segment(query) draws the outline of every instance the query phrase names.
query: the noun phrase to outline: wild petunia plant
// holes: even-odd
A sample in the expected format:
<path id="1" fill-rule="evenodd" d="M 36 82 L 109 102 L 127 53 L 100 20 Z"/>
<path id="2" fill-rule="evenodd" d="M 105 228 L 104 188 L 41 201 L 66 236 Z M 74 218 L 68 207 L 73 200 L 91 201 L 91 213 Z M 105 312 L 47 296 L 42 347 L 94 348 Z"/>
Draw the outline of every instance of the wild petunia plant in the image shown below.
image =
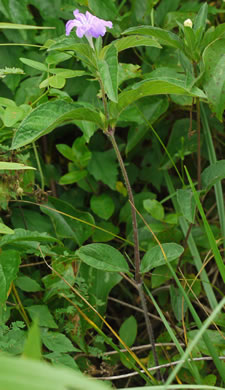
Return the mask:
<path id="1" fill-rule="evenodd" d="M 42 313 L 42 326 L 57 328 L 55 323 L 45 324 L 47 305 L 58 298 L 62 286 L 54 286 L 54 262 L 56 257 L 60 263 L 55 265 L 63 274 L 64 279 L 78 285 L 85 297 L 78 308 L 87 322 L 84 329 L 94 327 L 103 338 L 100 327 L 104 318 L 109 291 L 124 278 L 139 294 L 139 299 L 145 318 L 145 325 L 152 348 L 155 366 L 162 362 L 156 353 L 153 333 L 146 302 L 146 292 L 157 309 L 162 320 L 181 357 L 185 354 L 183 348 L 144 282 L 149 275 L 158 277 L 157 270 L 167 274 L 167 266 L 172 276 L 177 264 L 182 267 L 184 249 L 180 242 L 184 237 L 184 246 L 189 245 L 188 255 L 199 273 L 211 310 L 215 309 L 217 302 L 192 234 L 192 226 L 195 221 L 192 194 L 185 177 L 183 164 L 180 173 L 176 163 L 180 157 L 182 163 L 193 150 L 187 148 L 192 135 L 191 125 L 188 135 L 181 124 L 182 137 L 176 132 L 176 141 L 181 138 L 182 149 L 166 147 L 151 124 L 165 115 L 171 101 L 185 113 L 183 121 L 187 124 L 190 111 L 190 124 L 194 123 L 192 116 L 197 118 L 198 142 L 200 151 L 200 130 L 201 118 L 207 135 L 206 140 L 212 162 L 215 155 L 202 102 L 208 102 L 220 120 L 224 109 L 223 90 L 223 77 L 218 78 L 219 65 L 224 61 L 224 26 L 207 29 L 207 4 L 203 4 L 197 15 L 175 14 L 181 18 L 175 25 L 179 32 L 175 33 L 160 27 L 151 18 L 151 25 L 135 26 L 127 29 L 120 38 L 115 18 L 106 15 L 106 21 L 88 12 L 82 13 L 76 8 L 73 18 L 66 23 L 66 35 L 63 24 L 62 35 L 49 38 L 35 37 L 41 44 L 40 62 L 33 54 L 21 57 L 22 63 L 35 69 L 36 82 L 40 88 L 38 96 L 33 97 L 29 88 L 25 89 L 30 98 L 23 105 L 22 94 L 17 93 L 17 104 L 2 98 L 0 114 L 5 127 L 15 126 L 11 150 L 15 151 L 32 144 L 39 174 L 36 178 L 41 185 L 40 195 L 48 199 L 48 204 L 42 205 L 41 210 L 45 217 L 43 225 L 54 237 L 30 234 L 26 231 L 15 232 L 21 242 L 40 240 L 43 245 L 30 247 L 22 246 L 23 256 L 41 253 L 42 260 L 47 256 L 51 259 L 52 275 L 44 275 L 43 280 L 48 291 L 44 299 L 44 308 L 31 307 L 29 312 L 39 309 Z M 137 186 L 132 191 L 131 184 L 135 180 L 123 160 L 123 155 L 134 151 L 140 141 L 149 140 L 148 129 L 152 130 L 166 152 L 166 161 L 159 171 L 157 142 L 140 150 L 139 174 L 144 182 L 145 189 L 152 185 L 160 190 L 159 176 L 165 180 L 177 215 L 166 215 L 166 208 L 149 193 L 145 199 Z M 48 133 L 65 124 L 76 125 L 77 134 L 71 147 L 66 144 L 57 144 L 56 148 L 63 157 L 63 168 L 47 164 L 51 158 L 48 145 Z M 172 299 L 171 305 L 177 322 L 176 326 L 182 327 L 181 322 L 189 309 L 197 328 L 202 328 L 202 322 L 175 273 L 174 278 L 177 288 L 172 284 L 170 288 Z M 125 366 L 134 368 L 148 382 L 155 382 L 139 359 L 128 348 L 132 343 L 126 336 L 133 332 L 132 337 L 135 341 L 137 324 L 135 318 L 130 317 L 126 330 L 121 330 L 121 338 L 125 337 L 128 352 L 145 374 L 122 358 Z M 119 222 L 126 223 L 126 231 L 123 237 L 119 237 L 119 228 L 110 234 L 111 226 L 109 220 L 117 206 L 117 212 L 127 195 L 129 201 L 120 213 Z M 212 357 L 219 374 L 224 378 L 224 367 L 216 355 L 215 347 L 206 333 L 203 337 L 204 347 Z M 1 258 L 4 272 L 4 258 L 14 258 L 15 268 L 12 278 L 17 274 L 20 265 L 16 254 L 6 253 L 3 247 L 16 241 L 15 236 L 2 241 L 3 250 Z M 120 55 L 121 51 L 142 46 L 138 56 L 131 56 L 131 62 L 144 60 L 142 66 L 128 62 L 126 56 Z M 70 320 L 78 317 L 68 308 L 60 308 L 57 314 L 57 320 L 64 327 L 61 312 L 68 318 L 68 327 L 73 325 Z M 188 361 L 187 367 L 196 383 L 201 383 L 199 367 Z M 86 355 L 89 351 L 81 337 L 72 332 L 72 339 Z M 80 188 L 88 194 L 85 202 L 81 195 L 70 197 L 68 188 Z M 214 244 L 215 257 L 223 280 L 225 273 L 222 259 Z M 154 234 L 146 231 L 152 221 L 161 234 L 162 245 Z M 169 46 L 169 55 L 160 63 L 156 62 L 163 46 Z M 168 166 L 173 167 L 180 179 L 173 182 L 167 172 Z M 153 170 L 146 170 L 141 163 L 154 161 L 156 169 L 153 181 Z M 12 280 L 7 280 L 1 299 L 6 301 Z M 43 215 L 30 216 L 25 210 L 24 221 L 42 220 Z M 34 142 L 42 138 L 40 146 L 45 152 L 41 160 Z M 170 125 L 163 122 L 164 141 L 169 137 Z M 93 147 L 91 139 L 100 128 L 100 141 Z M 44 247 L 45 242 L 64 244 L 54 252 L 54 245 Z M 122 173 L 126 189 L 118 179 L 118 163 Z M 105 220 L 100 229 L 92 214 Z M 103 39 L 108 29 L 116 39 Z M 204 219 L 208 235 L 213 243 L 212 233 Z M 128 142 L 124 146 L 125 132 L 129 126 Z M 202 181 L 208 183 L 210 175 L 206 172 Z M 180 181 L 181 188 L 177 190 L 172 184 Z M 95 231 L 108 235 L 107 239 L 98 236 Z M 200 183 L 201 166 L 199 162 L 198 167 L 198 178 Z M 43 192 L 50 187 L 53 197 Z M 79 264 L 79 271 L 71 265 L 74 261 Z M 221 191 L 217 187 L 222 212 Z M 112 245 L 105 244 L 113 238 L 117 238 Z M 157 368 L 157 379 L 164 379 Z M 116 152 L 109 150 L 108 139 Z M 145 219 L 136 215 L 145 211 Z M 18 283 L 19 288 L 23 288 L 23 278 Z M 13 220 L 17 223 L 19 216 L 15 213 Z M 55 138 L 50 145 L 55 150 Z M 68 161 L 68 173 L 63 172 Z M 90 311 L 85 314 L 87 301 Z M 59 188 L 58 197 L 53 184 Z M 89 200 L 91 212 L 86 211 Z M 52 172 L 55 172 L 54 181 L 52 185 Z M 83 95 L 83 85 L 88 86 Z M 65 268 L 64 261 L 72 267 Z M 106 340 L 116 351 L 116 346 Z M 134 255 L 131 249 L 127 245 L 133 245 Z M 223 164 L 216 168 L 223 170 Z M 171 277 L 165 274 L 165 281 Z M 169 15 L 167 23 L 174 15 Z M 117 240 L 127 246 L 119 245 Z M 101 144 L 103 138 L 106 145 Z M 113 199 L 117 200 L 116 207 Z"/>

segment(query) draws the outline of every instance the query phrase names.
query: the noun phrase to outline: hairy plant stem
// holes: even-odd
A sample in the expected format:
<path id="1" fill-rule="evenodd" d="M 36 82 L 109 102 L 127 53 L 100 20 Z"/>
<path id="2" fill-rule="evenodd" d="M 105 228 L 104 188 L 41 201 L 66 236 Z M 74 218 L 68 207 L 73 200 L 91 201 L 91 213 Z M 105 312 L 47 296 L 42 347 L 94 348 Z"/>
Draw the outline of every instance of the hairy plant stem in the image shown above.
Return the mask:
<path id="1" fill-rule="evenodd" d="M 123 160 L 114 135 L 114 131 L 113 129 L 109 129 L 107 133 L 108 136 L 111 142 L 117 157 L 122 173 L 125 183 L 128 195 L 128 197 L 131 203 L 132 225 L 133 229 L 134 247 L 135 272 L 135 280 L 137 284 L 141 283 L 140 268 L 140 254 L 139 249 L 138 228 L 137 223 L 136 212 L 132 205 L 133 203 L 134 205 L 134 200 L 132 191 L 127 173 Z"/>
<path id="2" fill-rule="evenodd" d="M 152 349 L 154 360 L 156 365 L 158 365 L 158 359 L 155 346 L 155 341 L 154 334 L 151 322 L 149 318 L 146 300 L 143 288 L 143 283 L 142 278 L 140 272 L 140 256 L 139 247 L 138 228 L 137 224 L 136 211 L 134 207 L 134 200 L 132 191 L 130 183 L 124 163 L 119 149 L 114 135 L 115 130 L 109 127 L 106 133 L 109 138 L 111 142 L 117 157 L 121 170 L 123 176 L 129 199 L 131 208 L 132 224 L 133 229 L 134 247 L 135 274 L 135 282 L 137 290 L 138 291 L 144 315 L 148 336 L 149 340 L 152 345 Z M 157 380 L 163 380 L 160 370 L 157 370 Z"/>
<path id="3" fill-rule="evenodd" d="M 117 157 L 124 180 L 127 191 L 131 209 L 132 225 L 133 230 L 134 248 L 135 275 L 135 286 L 139 294 L 140 300 L 144 315 L 149 340 L 152 345 L 153 358 L 157 367 L 159 364 L 155 346 L 155 342 L 153 330 L 148 314 L 148 310 L 143 287 L 143 282 L 142 277 L 140 271 L 140 253 L 139 246 L 138 227 L 137 222 L 136 211 L 134 205 L 134 199 L 130 183 L 123 159 L 120 152 L 118 145 L 115 138 L 115 129 L 108 125 L 105 133 L 111 141 L 112 145 Z M 102 98 L 103 102 L 104 110 L 107 122 L 109 121 L 109 115 L 106 96 L 103 83 L 99 76 L 99 82 L 102 94 Z M 157 380 L 163 380 L 160 370 L 157 370 Z"/>

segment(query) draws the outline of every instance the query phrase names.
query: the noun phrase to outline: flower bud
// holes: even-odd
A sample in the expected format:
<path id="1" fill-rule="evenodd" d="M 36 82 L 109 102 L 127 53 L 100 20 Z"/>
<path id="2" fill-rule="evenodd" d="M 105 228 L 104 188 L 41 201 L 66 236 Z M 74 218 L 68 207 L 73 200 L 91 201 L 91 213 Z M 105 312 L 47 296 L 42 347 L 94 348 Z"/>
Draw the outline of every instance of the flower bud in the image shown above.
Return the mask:
<path id="1" fill-rule="evenodd" d="M 191 19 L 186 19 L 184 22 L 184 26 L 187 27 L 193 28 L 192 27 L 193 24 Z"/>

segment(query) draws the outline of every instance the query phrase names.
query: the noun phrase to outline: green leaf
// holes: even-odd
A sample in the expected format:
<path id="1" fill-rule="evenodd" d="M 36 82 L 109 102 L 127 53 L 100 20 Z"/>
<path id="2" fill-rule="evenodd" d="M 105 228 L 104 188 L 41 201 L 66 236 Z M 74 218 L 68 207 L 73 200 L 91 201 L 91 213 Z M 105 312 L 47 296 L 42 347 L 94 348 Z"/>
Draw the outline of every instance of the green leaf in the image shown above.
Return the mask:
<path id="1" fill-rule="evenodd" d="M 0 162 L 0 170 L 20 170 L 31 169 L 36 170 L 36 168 L 19 163 L 7 162 Z"/>
<path id="2" fill-rule="evenodd" d="M 24 117 L 24 112 L 22 108 L 15 106 L 8 106 L 5 110 L 3 115 L 2 116 L 2 120 L 5 126 L 7 127 L 11 127 L 13 126 Z"/>
<path id="3" fill-rule="evenodd" d="M 98 64 L 99 72 L 104 88 L 105 92 L 110 100 L 117 103 L 118 99 L 118 55 L 116 47 L 114 45 L 110 45 L 107 51 L 105 52 L 104 59 L 102 59 L 98 60 Z"/>
<path id="4" fill-rule="evenodd" d="M 41 335 L 42 341 L 46 348 L 47 348 L 51 351 L 58 352 L 66 353 L 67 352 L 77 352 L 81 351 L 79 349 L 74 347 L 69 338 L 68 338 L 63 334 L 56 332 L 49 332 L 43 331 Z"/>
<path id="5" fill-rule="evenodd" d="M 206 96 L 201 90 L 194 86 L 190 91 L 186 86 L 185 80 L 172 78 L 165 76 L 159 78 L 153 79 L 153 78 L 142 81 L 133 85 L 131 89 L 123 91 L 119 95 L 118 100 L 118 104 L 115 108 L 115 116 L 117 116 L 129 105 L 133 103 L 139 99 L 147 96 L 163 94 L 174 94 L 181 95 L 194 96 L 198 97 L 205 98 Z"/>
<path id="6" fill-rule="evenodd" d="M 39 88 L 47 88 L 49 86 L 53 88 L 61 89 L 65 86 L 66 80 L 63 76 L 59 75 L 54 75 L 56 76 L 52 76 L 44 80 L 40 83 Z"/>
<path id="7" fill-rule="evenodd" d="M 52 243 L 56 242 L 60 243 L 60 242 L 57 238 L 50 236 L 46 233 L 43 233 L 30 231 L 23 229 L 15 229 L 13 234 L 7 235 L 6 235 L 0 239 L 0 247 L 14 243 L 22 241 L 34 241 L 46 243 L 48 242 L 52 242 Z"/>
<path id="8" fill-rule="evenodd" d="M 89 244 L 80 248 L 76 251 L 76 255 L 83 261 L 87 264 L 94 268 L 99 269 L 103 271 L 114 272 L 128 272 L 129 268 L 125 259 L 123 255 L 116 249 L 110 245 L 98 243 Z"/>
<path id="9" fill-rule="evenodd" d="M 101 117 L 99 113 L 93 109 L 82 107 L 77 103 L 70 103 L 61 99 L 50 101 L 40 105 L 31 112 L 22 122 L 17 131 L 13 140 L 11 149 L 16 149 L 26 145 L 38 139 L 42 136 L 49 133 L 56 128 L 61 125 L 70 122 L 74 120 L 84 120 L 96 123 L 99 127 L 103 126 Z"/>
<path id="10" fill-rule="evenodd" d="M 140 26 L 138 27 L 132 27 L 124 31 L 123 34 L 128 34 L 126 35 L 135 34 L 146 35 L 150 35 L 158 39 L 159 41 L 162 45 L 166 45 L 179 49 L 183 50 L 183 43 L 181 39 L 175 34 L 171 32 L 157 27 L 147 26 Z"/>
<path id="11" fill-rule="evenodd" d="M 215 112 L 218 119 L 222 121 L 223 112 L 225 108 L 225 54 L 224 52 L 225 38 L 220 38 L 222 39 L 218 39 L 207 46 L 203 53 L 203 59 L 205 70 L 203 77 L 203 87 L 206 93 L 213 112 Z"/>
<path id="12" fill-rule="evenodd" d="M 204 170 L 201 175 L 202 187 L 208 190 L 215 184 L 225 178 L 225 160 L 220 160 L 215 163 L 212 164 L 206 168 Z"/>
<path id="13" fill-rule="evenodd" d="M 40 62 L 36 61 L 26 58 L 20 58 L 20 61 L 25 64 L 33 68 L 44 72 L 48 72 L 48 67 L 44 64 Z"/>
<path id="14" fill-rule="evenodd" d="M 108 296 L 113 287 L 117 285 L 122 279 L 122 276 L 117 273 L 113 272 L 106 272 L 99 269 L 94 268 L 82 262 L 80 265 L 79 272 L 80 276 L 86 284 L 88 291 L 89 301 L 103 317 L 107 307 L 107 302 Z M 94 312 L 90 310 L 87 316 L 93 321 L 100 326 L 102 326 L 102 320 Z M 92 327 L 86 323 L 85 329 L 86 328 Z M 91 279 L 91 283 L 89 282 Z"/>
<path id="15" fill-rule="evenodd" d="M 33 321 L 38 320 L 39 326 L 41 326 L 51 328 L 58 328 L 58 327 L 54 319 L 47 306 L 48 305 L 34 305 L 26 308 L 30 316 Z"/>
<path id="16" fill-rule="evenodd" d="M 99 152 L 95 152 L 95 150 L 92 154 L 92 157 L 88 165 L 88 170 L 90 174 L 92 174 L 97 181 L 102 181 L 103 183 L 108 185 L 111 189 L 115 190 L 116 183 L 117 181 L 118 169 L 116 160 L 116 156 L 111 151 Z"/>
<path id="17" fill-rule="evenodd" d="M 195 211 L 196 207 L 192 191 L 189 189 L 181 189 L 177 190 L 177 199 L 181 212 L 186 219 L 191 223 L 194 223 L 195 217 Z"/>
<path id="18" fill-rule="evenodd" d="M 51 68 L 47 71 L 49 71 L 49 73 L 53 73 L 64 78 L 71 78 L 80 77 L 88 74 L 87 73 L 87 72 L 80 70 L 76 70 L 61 68 Z"/>
<path id="19" fill-rule="evenodd" d="M 155 246 L 147 251 L 144 256 L 141 262 L 141 268 L 140 266 L 141 273 L 145 273 L 156 267 L 166 264 L 167 260 L 169 262 L 173 261 L 180 257 L 184 250 L 185 249 L 181 246 L 175 243 L 165 243 L 160 246 L 159 245 Z M 166 261 L 165 259 L 161 248 L 161 246 L 166 256 Z"/>
<path id="20" fill-rule="evenodd" d="M 115 209 L 115 207 L 114 203 L 112 199 L 109 195 L 105 194 L 102 194 L 98 196 L 94 195 L 92 197 L 90 203 L 92 211 L 101 218 L 108 220 L 112 215 Z"/>
<path id="21" fill-rule="evenodd" d="M 196 33 L 197 39 L 197 43 L 200 44 L 201 39 L 206 28 L 207 19 L 208 13 L 208 5 L 205 1 L 205 3 L 203 3 L 195 19 L 193 29 Z"/>
<path id="22" fill-rule="evenodd" d="M 42 355 L 41 346 L 41 341 L 40 332 L 39 328 L 38 321 L 33 321 L 32 325 L 28 331 L 28 335 L 25 343 L 24 350 L 22 357 L 30 359 L 41 360 Z"/>
<path id="23" fill-rule="evenodd" d="M 121 338 L 125 343 L 128 347 L 130 347 L 134 344 L 137 334 L 137 322 L 134 316 L 131 316 L 127 318 L 122 324 L 119 331 L 119 334 Z"/>
<path id="24" fill-rule="evenodd" d="M 7 390 L 62 390 L 71 389 L 76 390 L 80 389 L 85 390 L 107 390 L 108 386 L 97 380 L 92 380 L 86 377 L 77 371 L 60 367 L 53 367 L 47 363 L 12 357 L 0 356 L 0 385 L 2 389 Z M 13 368 L 13 376 L 12 373 L 12 366 Z"/>
<path id="25" fill-rule="evenodd" d="M 74 161 L 74 156 L 72 148 L 67 145 L 68 144 L 58 144 L 57 143 L 56 148 L 63 156 L 69 160 Z"/>
<path id="26" fill-rule="evenodd" d="M 48 207 L 41 207 L 42 212 L 50 216 L 54 223 L 54 227 L 58 237 L 63 238 L 72 238 L 78 245 L 82 245 L 93 233 L 93 227 L 88 224 L 94 225 L 94 219 L 90 213 L 83 211 L 78 210 L 68 203 L 58 199 L 49 196 L 49 202 L 46 206 Z M 61 211 L 64 215 L 60 214 Z"/>
<path id="27" fill-rule="evenodd" d="M 33 279 L 25 275 L 21 276 L 19 276 L 16 280 L 15 285 L 21 289 L 23 291 L 29 292 L 33 292 L 42 291 L 42 289 L 40 285 Z"/>
<path id="28" fill-rule="evenodd" d="M 60 178 L 59 183 L 61 185 L 66 185 L 75 183 L 83 179 L 87 176 L 88 172 L 86 170 L 82 170 L 76 169 L 78 170 L 74 170 L 64 175 Z"/>
<path id="29" fill-rule="evenodd" d="M 68 354 L 64 354 L 55 352 L 50 352 L 52 353 L 45 354 L 45 359 L 46 359 L 50 360 L 53 364 L 55 366 L 68 367 L 74 370 L 80 371 L 78 366 L 74 360 L 74 358 Z"/>
<path id="30" fill-rule="evenodd" d="M 147 199 L 143 201 L 143 205 L 146 211 L 154 218 L 158 220 L 163 220 L 164 218 L 164 209 L 161 203 L 154 199 Z"/>
<path id="31" fill-rule="evenodd" d="M 89 6 L 90 10 L 92 10 L 95 15 L 105 20 L 114 20 L 117 15 L 118 11 L 114 1 L 112 0 L 88 0 L 85 5 Z M 107 30 L 110 31 L 110 30 L 111 29 Z"/>
<path id="32" fill-rule="evenodd" d="M 0 234 L 13 234 L 14 232 L 14 231 L 3 223 L 0 222 Z"/>
<path id="33" fill-rule="evenodd" d="M 107 242 L 113 240 L 116 234 L 117 235 L 119 232 L 119 228 L 110 222 L 108 221 L 100 221 L 97 226 L 107 231 L 98 230 L 100 229 L 95 229 L 94 234 L 93 232 L 92 238 L 94 242 Z M 109 233 L 111 232 L 112 234 Z"/>
<path id="34" fill-rule="evenodd" d="M 114 41 L 113 42 L 118 52 L 131 48 L 141 46 L 147 46 L 161 48 L 161 45 L 153 38 L 148 37 L 144 36 L 143 37 L 139 35 L 134 35 L 126 37 L 125 37 L 118 39 Z M 101 54 L 106 51 L 108 46 L 105 46 L 102 50 Z"/>
<path id="35" fill-rule="evenodd" d="M 4 304 L 4 303 L 7 298 L 8 292 L 10 288 L 11 283 L 13 282 L 17 275 L 19 269 L 20 261 L 21 261 L 19 253 L 15 250 L 2 250 L 0 254 L 0 281 L 1 285 L 0 292 L 0 304 Z"/>
<path id="36" fill-rule="evenodd" d="M 48 27 L 36 26 L 21 24 L 9 23 L 5 23 L 1 22 L 0 25 L 0 29 L 16 29 L 20 30 L 29 29 L 35 30 L 36 29 L 55 29 L 55 27 Z"/>

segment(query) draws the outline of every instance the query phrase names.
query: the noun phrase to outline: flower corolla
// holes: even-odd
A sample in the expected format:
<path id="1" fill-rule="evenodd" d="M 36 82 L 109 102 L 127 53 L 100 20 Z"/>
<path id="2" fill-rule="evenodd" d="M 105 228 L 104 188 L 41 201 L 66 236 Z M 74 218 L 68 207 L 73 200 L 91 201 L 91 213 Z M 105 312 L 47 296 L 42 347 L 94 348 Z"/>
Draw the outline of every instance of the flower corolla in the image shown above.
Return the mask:
<path id="1" fill-rule="evenodd" d="M 188 27 L 192 28 L 193 24 L 191 19 L 186 19 L 184 22 L 184 26 L 187 27 Z"/>
<path id="2" fill-rule="evenodd" d="M 80 13 L 78 9 L 77 9 L 73 12 L 75 19 L 71 20 L 69 20 L 66 24 L 66 35 L 68 36 L 73 28 L 76 27 L 76 35 L 81 39 L 84 35 L 90 42 L 90 38 L 95 37 L 93 38 L 97 38 L 100 36 L 104 36 L 106 32 L 106 27 L 111 28 L 113 26 L 111 21 L 106 21 L 97 17 L 93 15 L 87 11 L 86 14 Z"/>

